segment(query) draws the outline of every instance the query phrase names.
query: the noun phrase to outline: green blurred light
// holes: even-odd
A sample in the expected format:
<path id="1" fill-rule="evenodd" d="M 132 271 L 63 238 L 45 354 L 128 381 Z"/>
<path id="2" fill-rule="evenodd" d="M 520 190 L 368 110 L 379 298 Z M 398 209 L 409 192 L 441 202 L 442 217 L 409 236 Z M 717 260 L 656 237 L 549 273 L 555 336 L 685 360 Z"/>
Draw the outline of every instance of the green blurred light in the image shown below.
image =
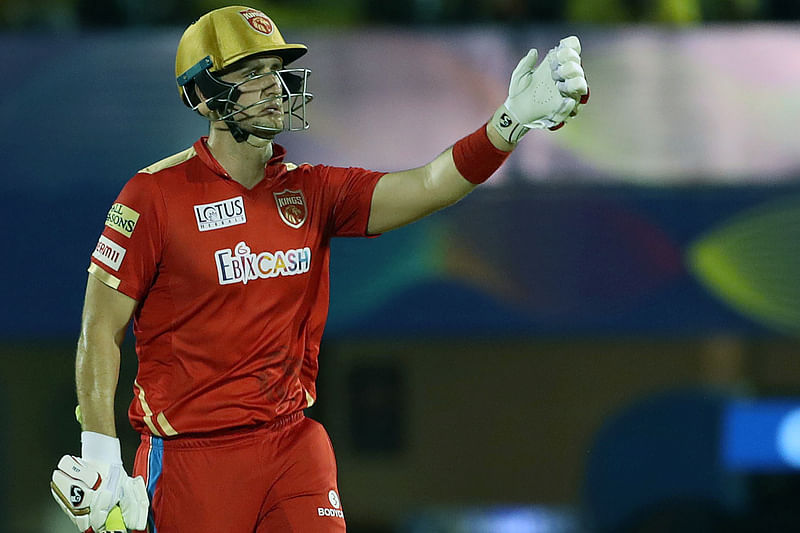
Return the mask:
<path id="1" fill-rule="evenodd" d="M 759 322 L 790 334 L 800 334 L 800 285 L 798 278 L 800 274 L 800 196 L 771 202 L 742 213 L 700 238 L 688 248 L 687 262 L 694 273 L 713 293 L 743 314 Z"/>

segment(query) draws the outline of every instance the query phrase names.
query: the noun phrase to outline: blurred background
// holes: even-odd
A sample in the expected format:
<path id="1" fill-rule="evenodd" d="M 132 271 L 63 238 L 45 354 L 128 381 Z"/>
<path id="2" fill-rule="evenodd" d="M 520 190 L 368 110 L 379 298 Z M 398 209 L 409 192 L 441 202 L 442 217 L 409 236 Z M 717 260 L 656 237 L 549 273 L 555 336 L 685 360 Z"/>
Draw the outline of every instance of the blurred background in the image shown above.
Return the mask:
<path id="1" fill-rule="evenodd" d="M 800 342 L 800 24 L 800 4 L 794 0 L 416 0 L 405 2 L 251 1 L 275 20 L 287 40 L 310 46 L 302 65 L 312 68 L 311 130 L 279 137 L 292 160 L 393 170 L 420 165 L 481 124 L 504 99 L 510 71 L 531 46 L 544 52 L 566 34 L 579 34 L 593 99 L 577 118 L 556 134 L 532 131 L 497 175 L 459 205 L 377 239 L 336 241 L 332 261 L 332 305 L 322 353 L 318 403 L 308 414 L 326 424 L 338 454 L 341 496 L 351 533 L 509 533 L 795 531 L 800 523 Z M 0 17 L 2 193 L 3 305 L 0 311 L 0 417 L 1 533 L 73 531 L 48 494 L 49 473 L 63 453 L 79 453 L 79 429 L 72 419 L 74 354 L 88 262 L 108 209 L 123 184 L 139 169 L 183 149 L 207 131 L 207 123 L 180 104 L 174 84 L 173 55 L 184 26 L 206 11 L 226 4 L 212 1 L 2 0 Z M 137 365 L 130 337 L 124 348 L 117 423 L 129 471 L 137 441 L 125 418 Z"/>

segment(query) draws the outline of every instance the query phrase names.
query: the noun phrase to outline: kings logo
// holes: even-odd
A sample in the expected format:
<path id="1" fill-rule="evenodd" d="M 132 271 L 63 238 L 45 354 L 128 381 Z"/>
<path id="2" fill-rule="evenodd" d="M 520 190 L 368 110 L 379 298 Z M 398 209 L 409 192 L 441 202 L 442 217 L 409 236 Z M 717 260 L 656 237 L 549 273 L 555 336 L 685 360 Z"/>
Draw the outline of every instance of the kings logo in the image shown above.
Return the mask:
<path id="1" fill-rule="evenodd" d="M 279 214 L 284 223 L 295 229 L 300 228 L 305 222 L 308 215 L 308 210 L 302 190 L 290 190 L 286 189 L 279 193 L 272 193 L 275 199 Z"/>
<path id="2" fill-rule="evenodd" d="M 249 8 L 238 12 L 249 25 L 251 28 L 260 33 L 268 36 L 272 34 L 274 27 L 271 20 L 262 12 L 251 8 Z"/>

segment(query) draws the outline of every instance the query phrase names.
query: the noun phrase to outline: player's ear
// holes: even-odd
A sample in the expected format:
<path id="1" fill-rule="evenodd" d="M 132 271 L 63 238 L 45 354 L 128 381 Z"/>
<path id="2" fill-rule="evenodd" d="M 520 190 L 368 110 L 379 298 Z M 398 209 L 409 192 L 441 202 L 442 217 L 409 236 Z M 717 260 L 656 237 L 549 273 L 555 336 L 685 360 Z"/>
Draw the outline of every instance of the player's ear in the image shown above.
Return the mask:
<path id="1" fill-rule="evenodd" d="M 194 96 L 198 99 L 199 103 L 197 107 L 197 111 L 204 116 L 209 116 L 210 110 L 205 102 L 206 99 L 199 87 L 194 83 L 192 89 L 194 92 Z"/>
<path id="2" fill-rule="evenodd" d="M 200 102 L 197 107 L 197 111 L 202 115 L 210 119 L 217 119 L 219 116 L 217 112 L 210 109 L 206 103 L 206 98 L 198 86 L 194 84 L 192 89 Z"/>

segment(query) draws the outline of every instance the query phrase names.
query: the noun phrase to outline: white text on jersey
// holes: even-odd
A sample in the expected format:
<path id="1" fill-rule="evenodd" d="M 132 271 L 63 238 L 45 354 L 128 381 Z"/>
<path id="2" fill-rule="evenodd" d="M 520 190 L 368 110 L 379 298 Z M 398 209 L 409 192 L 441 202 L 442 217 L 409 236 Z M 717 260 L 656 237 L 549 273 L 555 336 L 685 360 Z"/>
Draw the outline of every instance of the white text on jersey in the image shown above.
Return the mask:
<path id="1" fill-rule="evenodd" d="M 118 271 L 126 254 L 126 249 L 108 238 L 104 235 L 101 235 L 92 257 L 116 271 Z"/>
<path id="2" fill-rule="evenodd" d="M 281 250 L 270 252 L 253 253 L 243 240 L 237 244 L 234 249 L 223 249 L 215 252 L 215 260 L 220 285 L 239 283 L 247 284 L 250 280 L 265 279 L 281 276 L 290 276 L 309 272 L 311 265 L 311 251 L 309 247 L 299 249 Z"/>
<path id="3" fill-rule="evenodd" d="M 246 218 L 243 197 L 238 197 L 207 204 L 199 205 L 194 205 L 194 211 L 199 231 L 204 232 L 246 223 Z"/>

